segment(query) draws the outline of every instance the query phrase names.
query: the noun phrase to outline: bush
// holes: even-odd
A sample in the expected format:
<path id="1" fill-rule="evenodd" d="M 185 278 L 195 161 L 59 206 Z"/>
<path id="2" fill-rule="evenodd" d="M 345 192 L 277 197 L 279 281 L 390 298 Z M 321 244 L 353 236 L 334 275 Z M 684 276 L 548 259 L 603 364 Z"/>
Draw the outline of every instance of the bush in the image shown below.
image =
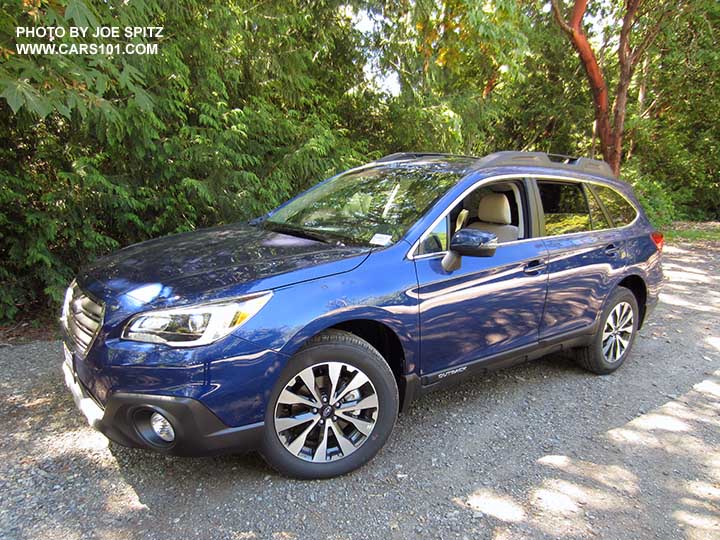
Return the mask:
<path id="1" fill-rule="evenodd" d="M 660 228 L 665 227 L 680 217 L 679 214 L 677 204 L 671 191 L 668 187 L 659 181 L 644 175 L 639 172 L 637 166 L 637 162 L 630 162 L 623 167 L 622 174 L 622 178 L 633 186 L 635 192 L 651 222 L 654 226 Z"/>
<path id="2" fill-rule="evenodd" d="M 535 150 L 574 155 L 592 154 L 593 105 L 576 56 L 551 14 L 513 2 L 402 2 L 388 3 L 203 0 L 109 2 L 98 0 L 37 0 L 3 3 L 0 18 L 0 322 L 58 307 L 65 285 L 83 264 L 120 246 L 174 232 L 251 218 L 337 171 L 395 151 L 448 151 L 480 155 L 499 150 Z M 639 99 L 639 84 L 632 85 L 624 150 L 634 158 L 623 166 L 623 176 L 632 182 L 654 225 L 661 227 L 678 218 L 720 217 L 720 111 L 717 37 L 720 3 L 704 0 L 661 32 L 642 72 L 645 100 Z M 16 26 L 77 26 L 93 28 L 97 26 L 163 26 L 157 56 L 16 55 Z M 397 78 L 396 96 L 366 77 L 366 67 Z M 364 34 L 352 17 L 359 11 L 375 30 Z"/>
<path id="3" fill-rule="evenodd" d="M 135 1 L 119 10 L 106 2 L 61 1 L 49 3 L 19 2 L 8 6 L 8 17 L 0 17 L 0 103 L 0 280 L 0 322 L 58 307 L 68 282 L 82 265 L 117 247 L 174 232 L 252 218 L 271 209 L 292 194 L 338 171 L 363 161 L 369 145 L 362 135 L 350 139 L 342 118 L 362 116 L 373 96 L 362 91 L 352 102 L 343 97 L 364 78 L 358 34 L 348 17 L 338 17 L 338 2 L 317 3 L 300 9 L 289 3 L 260 4 L 249 10 L 237 3 L 192 0 L 168 4 L 154 0 Z M 170 38 L 160 43 L 157 56 L 22 56 L 10 54 L 3 47 L 15 40 L 14 25 L 161 26 Z"/>

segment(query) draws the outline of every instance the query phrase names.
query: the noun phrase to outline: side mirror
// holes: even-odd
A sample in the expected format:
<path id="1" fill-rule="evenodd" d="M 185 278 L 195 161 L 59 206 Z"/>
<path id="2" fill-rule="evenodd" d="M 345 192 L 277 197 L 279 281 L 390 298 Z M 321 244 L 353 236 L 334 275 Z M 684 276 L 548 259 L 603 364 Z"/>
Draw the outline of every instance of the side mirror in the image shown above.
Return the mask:
<path id="1" fill-rule="evenodd" d="M 450 249 L 442 261 L 443 268 L 447 271 L 453 271 L 460 267 L 461 256 L 486 257 L 494 256 L 497 246 L 497 237 L 495 234 L 475 229 L 464 228 L 459 230 L 452 236 L 450 244 Z"/>
<path id="2" fill-rule="evenodd" d="M 464 228 L 458 231 L 452 236 L 450 244 L 450 250 L 464 256 L 489 257 L 494 255 L 497 245 L 497 236 L 493 233 L 483 231 L 475 229 Z"/>

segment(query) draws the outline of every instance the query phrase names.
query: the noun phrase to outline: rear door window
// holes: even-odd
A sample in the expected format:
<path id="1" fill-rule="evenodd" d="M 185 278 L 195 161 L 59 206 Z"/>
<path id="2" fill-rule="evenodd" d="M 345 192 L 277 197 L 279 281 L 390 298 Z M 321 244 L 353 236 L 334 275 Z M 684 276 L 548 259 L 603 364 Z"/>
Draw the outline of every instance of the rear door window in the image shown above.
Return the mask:
<path id="1" fill-rule="evenodd" d="M 607 211 L 614 223 L 614 227 L 621 227 L 630 224 L 638 214 L 632 204 L 622 195 L 618 192 L 610 187 L 598 185 L 594 185 L 593 189 Z"/>
<path id="2" fill-rule="evenodd" d="M 544 181 L 540 180 L 537 182 L 543 207 L 545 222 L 545 236 L 552 236 L 590 231 L 591 225 L 590 212 L 585 194 L 580 183 Z"/>

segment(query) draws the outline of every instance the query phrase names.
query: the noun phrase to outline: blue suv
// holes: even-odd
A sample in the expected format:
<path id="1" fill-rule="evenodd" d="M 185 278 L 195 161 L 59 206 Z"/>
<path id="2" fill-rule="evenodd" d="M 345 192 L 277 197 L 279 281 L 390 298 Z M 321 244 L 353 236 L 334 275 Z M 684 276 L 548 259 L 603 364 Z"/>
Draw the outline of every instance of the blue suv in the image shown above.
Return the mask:
<path id="1" fill-rule="evenodd" d="M 388 439 L 398 413 L 423 394 L 475 373 L 530 360 L 552 352 L 567 351 L 593 373 L 606 374 L 618 369 L 628 357 L 638 330 L 656 303 L 662 279 L 661 258 L 664 237 L 652 227 L 628 185 L 614 178 L 605 162 L 535 153 L 501 152 L 481 158 L 423 153 L 394 154 L 328 179 L 256 220 L 170 236 L 127 247 L 86 267 L 68 289 L 61 318 L 65 346 L 64 379 L 91 425 L 119 444 L 178 455 L 212 454 L 257 449 L 280 473 L 301 478 L 329 477 L 349 472 L 370 460 Z"/>

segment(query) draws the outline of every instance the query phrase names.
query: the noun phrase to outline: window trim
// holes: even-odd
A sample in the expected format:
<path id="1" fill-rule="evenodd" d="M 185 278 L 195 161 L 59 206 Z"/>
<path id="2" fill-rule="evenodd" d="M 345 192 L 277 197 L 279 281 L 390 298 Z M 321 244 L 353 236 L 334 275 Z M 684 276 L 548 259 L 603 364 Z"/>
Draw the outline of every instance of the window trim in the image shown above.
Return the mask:
<path id="1" fill-rule="evenodd" d="M 602 229 L 592 229 L 599 231 L 615 228 L 615 223 L 609 213 L 600 200 L 592 186 L 588 184 L 583 185 L 589 205 L 591 199 L 595 202 L 604 220 L 604 221 L 610 226 Z M 591 220 L 594 228 L 593 210 L 590 207 Z"/>
<path id="2" fill-rule="evenodd" d="M 437 226 L 445 220 L 446 232 L 446 238 L 449 248 L 450 236 L 450 229 L 451 221 L 449 218 L 449 214 L 447 214 L 443 220 L 438 221 Z M 430 237 L 432 233 L 435 229 L 433 229 L 424 233 L 422 241 L 418 242 L 417 250 L 419 250 L 422 244 L 426 239 Z M 424 253 L 416 256 L 421 257 L 431 255 L 438 253 L 446 253 L 448 250 L 444 250 L 439 252 Z"/>
<path id="3" fill-rule="evenodd" d="M 526 205 L 521 206 L 522 200 L 522 194 L 516 183 L 512 183 L 511 187 L 516 199 L 516 205 L 518 209 L 518 229 L 524 233 L 526 229 L 524 221 L 524 215 L 526 211 Z M 529 199 L 526 193 L 526 201 L 524 202 L 529 202 Z M 523 235 L 523 238 L 518 238 L 518 240 L 524 239 L 527 237 Z"/>
<path id="4" fill-rule="evenodd" d="M 432 222 L 411 246 L 405 257 L 410 260 L 418 260 L 430 258 L 444 257 L 448 251 L 419 255 L 414 254 L 419 244 L 430 231 L 462 200 L 474 190 L 487 184 L 502 180 L 530 180 L 535 186 L 536 204 L 541 204 L 537 187 L 536 179 L 551 179 L 590 184 L 590 186 L 597 185 L 608 187 L 622 196 L 635 211 L 635 218 L 629 223 L 621 227 L 613 227 L 596 231 L 587 231 L 550 236 L 543 235 L 535 237 L 535 236 L 497 244 L 498 248 L 515 245 L 526 242 L 548 239 L 566 238 L 590 233 L 614 230 L 622 230 L 632 227 L 639 220 L 640 212 L 636 205 L 616 189 L 608 184 L 603 182 L 590 179 L 582 179 L 575 177 L 549 174 L 517 173 L 511 173 L 485 177 L 474 183 L 453 200 L 438 218 Z M 529 208 L 533 214 L 529 217 L 537 218 L 537 213 L 534 208 Z M 532 207 L 532 203 L 528 195 L 528 201 Z M 604 205 L 600 204 L 604 210 Z"/>
<path id="5" fill-rule="evenodd" d="M 593 214 L 592 209 L 590 205 L 590 198 L 592 195 L 588 196 L 589 188 L 583 182 L 580 187 L 585 201 L 586 206 L 588 210 L 588 214 L 590 226 L 590 231 L 595 230 L 594 225 Z M 601 211 L 602 213 L 602 208 Z"/>

